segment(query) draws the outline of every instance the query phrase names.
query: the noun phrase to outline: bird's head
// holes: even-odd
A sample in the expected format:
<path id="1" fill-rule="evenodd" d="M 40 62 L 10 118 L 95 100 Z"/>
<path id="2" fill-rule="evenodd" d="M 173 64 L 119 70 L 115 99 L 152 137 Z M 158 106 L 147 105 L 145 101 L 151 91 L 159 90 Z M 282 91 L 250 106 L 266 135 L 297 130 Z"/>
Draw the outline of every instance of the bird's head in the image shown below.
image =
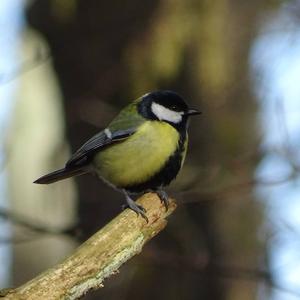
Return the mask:
<path id="1" fill-rule="evenodd" d="M 148 93 L 143 96 L 142 97 L 138 107 L 139 113 L 143 115 L 146 119 L 163 121 L 169 123 L 175 127 L 185 125 L 187 121 L 190 116 L 200 114 L 200 112 L 194 109 L 190 109 L 186 103 L 183 98 L 174 92 L 166 90 L 161 91 L 157 91 Z"/>

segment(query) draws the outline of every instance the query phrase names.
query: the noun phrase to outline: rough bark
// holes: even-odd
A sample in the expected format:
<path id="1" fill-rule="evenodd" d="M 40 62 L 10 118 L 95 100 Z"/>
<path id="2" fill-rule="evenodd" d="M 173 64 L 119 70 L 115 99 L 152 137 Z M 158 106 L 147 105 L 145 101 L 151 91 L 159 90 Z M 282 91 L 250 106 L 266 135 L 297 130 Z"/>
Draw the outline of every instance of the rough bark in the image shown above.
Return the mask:
<path id="1" fill-rule="evenodd" d="M 166 211 L 159 198 L 154 194 L 148 193 L 136 201 L 147 210 L 148 224 L 144 219 L 128 209 L 124 211 L 84 243 L 70 256 L 61 263 L 46 271 L 32 280 L 17 288 L 10 290 L 3 299 L 24 299 L 28 300 L 41 299 L 77 299 L 92 289 L 102 288 L 104 279 L 109 277 L 117 272 L 121 265 L 135 255 L 140 253 L 145 243 L 151 239 L 163 229 L 167 225 L 166 217 L 173 212 L 176 207 L 175 201 L 171 200 L 168 211 Z"/>

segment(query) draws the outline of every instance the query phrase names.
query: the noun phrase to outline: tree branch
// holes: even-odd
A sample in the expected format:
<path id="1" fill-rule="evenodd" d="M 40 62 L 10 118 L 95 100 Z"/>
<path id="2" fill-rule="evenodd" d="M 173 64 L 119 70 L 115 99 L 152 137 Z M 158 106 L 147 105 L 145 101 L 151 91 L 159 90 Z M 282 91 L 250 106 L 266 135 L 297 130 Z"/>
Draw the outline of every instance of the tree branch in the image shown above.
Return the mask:
<path id="1" fill-rule="evenodd" d="M 3 299 L 25 299 L 29 300 L 38 299 L 77 299 L 92 289 L 103 287 L 103 283 L 104 279 L 109 277 L 117 272 L 120 266 L 136 254 L 140 253 L 145 243 L 151 239 L 157 234 L 166 226 L 167 222 L 165 218 L 175 210 L 176 204 L 172 199 L 168 211 L 166 211 L 159 198 L 154 193 L 148 193 L 136 201 L 147 210 L 148 224 L 142 217 L 138 217 L 134 212 L 127 209 L 120 214 L 103 228 L 95 234 L 78 248 L 71 256 L 67 258 L 61 263 L 50 269 L 23 285 L 15 289 L 9 290 Z"/>

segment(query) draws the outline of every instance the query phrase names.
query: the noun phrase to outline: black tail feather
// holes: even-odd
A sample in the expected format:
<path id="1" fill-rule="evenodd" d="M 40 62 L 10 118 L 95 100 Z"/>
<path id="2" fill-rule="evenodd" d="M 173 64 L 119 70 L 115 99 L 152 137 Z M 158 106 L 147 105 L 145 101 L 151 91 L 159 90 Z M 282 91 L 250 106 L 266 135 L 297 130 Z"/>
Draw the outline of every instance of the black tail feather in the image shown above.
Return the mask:
<path id="1" fill-rule="evenodd" d="M 65 179 L 70 177 L 77 176 L 81 175 L 87 172 L 86 170 L 78 169 L 69 168 L 71 169 L 66 168 L 63 168 L 50 173 L 43 176 L 34 181 L 34 183 L 41 184 L 48 184 Z"/>

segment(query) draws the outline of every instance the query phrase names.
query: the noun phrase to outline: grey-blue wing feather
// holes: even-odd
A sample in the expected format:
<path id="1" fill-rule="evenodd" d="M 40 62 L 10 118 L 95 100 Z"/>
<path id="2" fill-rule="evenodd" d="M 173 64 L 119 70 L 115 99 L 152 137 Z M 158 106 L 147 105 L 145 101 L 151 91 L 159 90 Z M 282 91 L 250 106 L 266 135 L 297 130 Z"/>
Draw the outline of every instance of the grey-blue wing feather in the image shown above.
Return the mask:
<path id="1" fill-rule="evenodd" d="M 66 163 L 66 167 L 77 166 L 88 164 L 95 153 L 99 151 L 103 148 L 114 143 L 125 139 L 132 135 L 135 131 L 135 127 L 123 130 L 117 130 L 108 134 L 104 130 L 100 132 L 94 136 L 79 148 L 71 157 Z"/>

